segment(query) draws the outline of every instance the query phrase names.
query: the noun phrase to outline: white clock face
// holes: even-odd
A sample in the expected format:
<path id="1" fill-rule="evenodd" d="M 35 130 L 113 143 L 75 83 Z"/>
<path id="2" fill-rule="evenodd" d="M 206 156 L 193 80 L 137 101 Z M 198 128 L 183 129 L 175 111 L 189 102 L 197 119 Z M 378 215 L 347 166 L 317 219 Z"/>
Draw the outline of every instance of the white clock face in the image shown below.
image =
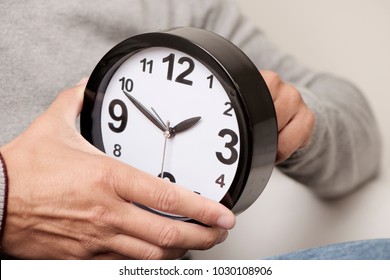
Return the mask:
<path id="1" fill-rule="evenodd" d="M 154 47 L 143 50 L 129 57 L 117 70 L 112 77 L 105 92 L 101 110 L 101 132 L 105 152 L 113 157 L 156 176 L 161 176 L 197 193 L 219 202 L 223 198 L 230 187 L 237 171 L 240 153 L 239 127 L 235 111 L 225 90 L 221 84 L 208 68 L 194 58 L 185 53 L 167 48 Z"/>

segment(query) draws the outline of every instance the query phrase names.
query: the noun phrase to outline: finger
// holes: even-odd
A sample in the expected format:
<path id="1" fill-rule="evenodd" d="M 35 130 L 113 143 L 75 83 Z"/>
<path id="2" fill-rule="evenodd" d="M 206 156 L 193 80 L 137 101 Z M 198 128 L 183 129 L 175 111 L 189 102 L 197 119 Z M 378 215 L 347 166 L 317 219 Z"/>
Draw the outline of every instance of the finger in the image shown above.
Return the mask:
<path id="1" fill-rule="evenodd" d="M 89 77 L 85 77 L 81 79 L 76 85 L 77 86 L 86 86 L 87 82 L 88 84 Z"/>
<path id="2" fill-rule="evenodd" d="M 180 220 L 173 220 L 142 209 L 132 204 L 123 202 L 116 210 L 117 215 L 113 224 L 117 232 L 136 237 L 159 247 L 166 248 L 203 249 L 208 249 L 225 240 L 227 236 L 227 230 L 220 228 L 207 227 L 192 223 L 184 222 Z"/>
<path id="3" fill-rule="evenodd" d="M 75 86 L 71 88 L 62 91 L 51 105 L 48 110 L 48 112 L 54 115 L 58 118 L 64 119 L 69 125 L 74 126 L 76 119 L 80 113 L 82 108 L 84 95 L 85 85 L 85 80 L 83 79 Z"/>
<path id="4" fill-rule="evenodd" d="M 279 87 L 283 84 L 281 79 L 277 73 L 272 71 L 266 70 L 261 70 L 260 73 L 266 83 L 271 95 L 272 100 L 274 101 L 277 99 L 280 92 Z"/>
<path id="5" fill-rule="evenodd" d="M 314 124 L 314 115 L 308 110 L 301 110 L 292 120 L 288 125 L 283 128 L 283 130 L 279 133 L 278 146 L 277 158 L 276 162 L 280 163 L 284 161 L 290 157 L 294 152 L 303 147 L 307 145 L 310 141 Z"/>
<path id="6" fill-rule="evenodd" d="M 285 99 L 281 98 L 279 98 L 275 100 L 274 104 L 275 110 L 277 117 L 278 132 L 281 132 L 294 117 L 297 113 L 297 112 L 296 108 L 294 108 L 288 105 Z"/>
<path id="7" fill-rule="evenodd" d="M 118 255 L 124 256 L 125 258 L 136 259 L 176 259 L 181 257 L 188 251 L 184 249 L 168 248 L 163 248 L 133 237 L 121 234 L 119 234 L 111 238 L 110 243 L 110 249 Z"/>
<path id="8" fill-rule="evenodd" d="M 165 212 L 179 215 L 191 218 L 208 225 L 216 225 L 223 228 L 230 229 L 235 225 L 235 217 L 232 212 L 220 203 L 207 199 L 175 184 L 135 169 L 125 164 L 115 161 L 112 165 L 111 177 L 116 178 L 107 182 L 116 192 L 124 201 L 134 201 L 143 205 Z"/>
<path id="9" fill-rule="evenodd" d="M 303 107 L 303 100 L 299 92 L 292 86 L 288 84 L 285 84 L 279 88 L 280 92 L 274 103 L 277 116 L 278 126 L 278 130 L 281 131 L 298 113 Z"/>

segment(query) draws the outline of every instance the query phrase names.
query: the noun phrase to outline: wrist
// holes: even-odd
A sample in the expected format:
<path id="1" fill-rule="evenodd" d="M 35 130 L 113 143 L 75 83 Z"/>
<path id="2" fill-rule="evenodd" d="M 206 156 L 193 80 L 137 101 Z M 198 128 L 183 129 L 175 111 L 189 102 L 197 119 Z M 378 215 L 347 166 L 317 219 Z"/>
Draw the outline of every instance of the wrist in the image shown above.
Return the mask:
<path id="1" fill-rule="evenodd" d="M 6 214 L 7 204 L 8 183 L 8 176 L 6 167 L 5 162 L 2 156 L 1 151 L 0 154 L 0 243 L 2 240 L 4 230 Z M 1 249 L 1 244 L 0 247 Z"/>

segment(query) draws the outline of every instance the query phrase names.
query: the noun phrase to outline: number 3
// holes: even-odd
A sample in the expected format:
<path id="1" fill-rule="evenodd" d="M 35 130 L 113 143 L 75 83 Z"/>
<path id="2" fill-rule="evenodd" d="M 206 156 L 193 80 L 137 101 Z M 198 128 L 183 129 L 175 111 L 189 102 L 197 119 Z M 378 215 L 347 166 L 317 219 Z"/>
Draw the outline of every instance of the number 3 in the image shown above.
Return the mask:
<path id="1" fill-rule="evenodd" d="M 238 138 L 237 134 L 233 131 L 229 129 L 222 129 L 219 133 L 218 135 L 223 138 L 227 135 L 231 136 L 231 141 L 226 143 L 225 144 L 225 148 L 229 149 L 231 153 L 231 155 L 229 158 L 225 158 L 221 152 L 216 152 L 216 155 L 218 159 L 221 163 L 229 165 L 233 164 L 237 160 L 238 156 L 238 152 L 237 151 L 234 147 L 238 142 Z"/>

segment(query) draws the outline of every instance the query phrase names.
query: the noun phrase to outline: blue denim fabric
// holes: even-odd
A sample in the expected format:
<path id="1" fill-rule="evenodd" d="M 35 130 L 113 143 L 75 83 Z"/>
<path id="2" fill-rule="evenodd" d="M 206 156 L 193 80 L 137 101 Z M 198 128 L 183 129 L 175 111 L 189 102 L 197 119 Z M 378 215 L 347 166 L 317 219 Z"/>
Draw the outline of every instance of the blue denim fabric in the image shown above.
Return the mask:
<path id="1" fill-rule="evenodd" d="M 373 239 L 371 240 L 364 240 L 341 243 L 293 252 L 272 257 L 265 259 L 270 260 L 390 260 L 390 239 Z M 0 259 L 15 259 L 6 255 L 0 254 Z"/>
<path id="2" fill-rule="evenodd" d="M 341 243 L 298 251 L 272 257 L 266 259 L 275 260 L 390 260 L 390 239 L 373 239 L 371 240 L 364 240 Z"/>

